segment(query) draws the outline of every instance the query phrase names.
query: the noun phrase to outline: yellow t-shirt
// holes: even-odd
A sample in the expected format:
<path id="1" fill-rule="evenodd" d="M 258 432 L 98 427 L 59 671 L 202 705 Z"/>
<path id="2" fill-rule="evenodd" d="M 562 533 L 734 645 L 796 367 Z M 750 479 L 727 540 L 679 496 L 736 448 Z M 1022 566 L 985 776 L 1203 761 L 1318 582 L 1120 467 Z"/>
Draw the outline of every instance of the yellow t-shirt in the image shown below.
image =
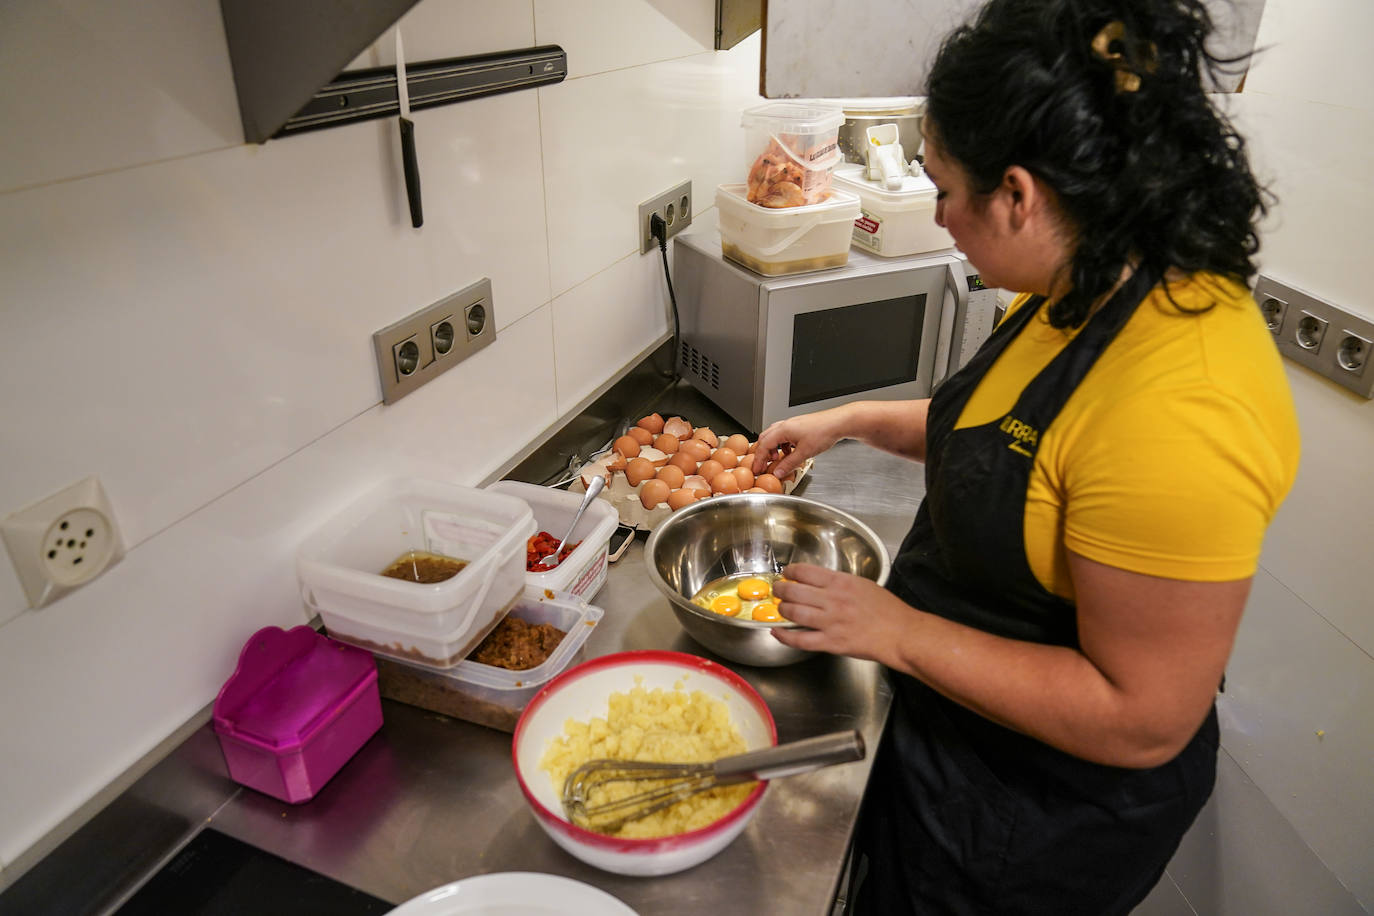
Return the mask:
<path id="1" fill-rule="evenodd" d="M 1096 362 L 1050 426 L 1041 433 L 1028 488 L 1024 532 L 1028 564 L 1040 583 L 1057 595 L 1073 598 L 1066 549 L 1113 567 L 1156 576 L 1195 581 L 1226 581 L 1250 577 L 1257 567 L 1264 532 L 1295 479 L 1300 447 L 1296 414 L 1278 351 L 1255 303 L 1244 285 L 1210 274 L 1200 274 L 1170 285 L 1171 298 L 1186 310 L 1215 306 L 1197 315 L 1180 311 L 1157 285 Z M 1022 389 L 1077 333 L 1051 327 L 1042 315 L 1033 318 L 987 373 L 962 411 L 957 429 L 997 421 L 1007 414 Z M 1013 302 L 1009 314 L 1030 298 L 1024 293 Z"/>

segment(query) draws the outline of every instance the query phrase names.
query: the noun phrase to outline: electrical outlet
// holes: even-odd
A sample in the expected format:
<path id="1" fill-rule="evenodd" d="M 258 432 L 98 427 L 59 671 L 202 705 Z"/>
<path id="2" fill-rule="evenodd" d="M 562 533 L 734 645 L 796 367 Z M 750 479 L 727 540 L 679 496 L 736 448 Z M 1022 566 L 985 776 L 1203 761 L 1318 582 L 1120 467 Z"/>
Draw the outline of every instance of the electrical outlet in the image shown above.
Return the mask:
<path id="1" fill-rule="evenodd" d="M 1254 293 L 1282 355 L 1318 373 L 1367 398 L 1374 398 L 1374 372 L 1367 369 L 1374 337 L 1374 323 L 1305 292 L 1262 275 L 1257 281 Z"/>
<path id="2" fill-rule="evenodd" d="M 1272 335 L 1278 335 L 1285 319 L 1287 308 L 1287 302 L 1275 296 L 1263 296 L 1259 304 L 1261 311 L 1265 317 L 1267 325 Z"/>
<path id="3" fill-rule="evenodd" d="M 124 548 L 111 505 L 97 477 L 92 476 L 0 521 L 0 531 L 31 608 L 39 608 L 94 579 L 124 556 Z"/>
<path id="4" fill-rule="evenodd" d="M 651 218 L 655 213 L 664 219 L 666 226 L 665 241 L 691 224 L 692 208 L 691 181 L 687 180 L 655 197 L 640 204 L 638 210 L 638 231 L 641 241 L 641 254 L 657 247 L 658 242 L 653 236 L 651 228 Z"/>
<path id="5" fill-rule="evenodd" d="M 384 404 L 391 404 L 420 387 L 469 356 L 494 342 L 497 337 L 490 279 L 484 279 L 374 333 L 373 339 Z"/>

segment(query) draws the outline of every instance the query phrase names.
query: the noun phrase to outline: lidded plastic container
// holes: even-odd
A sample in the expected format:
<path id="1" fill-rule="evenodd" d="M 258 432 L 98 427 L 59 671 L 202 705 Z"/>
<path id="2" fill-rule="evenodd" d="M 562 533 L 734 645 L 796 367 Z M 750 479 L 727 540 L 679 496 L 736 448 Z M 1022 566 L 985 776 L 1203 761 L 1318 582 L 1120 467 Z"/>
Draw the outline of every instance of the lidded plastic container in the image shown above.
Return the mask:
<path id="1" fill-rule="evenodd" d="M 287 631 L 269 626 L 256 632 L 243 646 L 236 669 L 221 689 L 213 705 L 213 725 L 232 778 L 241 784 L 293 804 L 312 798 L 382 725 L 377 669 L 370 653 L 329 639 L 305 625 Z"/>
<path id="2" fill-rule="evenodd" d="M 617 510 L 606 499 L 596 499 L 586 508 L 573 531 L 569 542 L 578 545 L 559 565 L 548 571 L 531 571 L 526 567 L 526 584 L 538 590 L 564 591 L 585 599 L 591 599 L 601 588 L 607 577 L 609 540 L 619 521 Z M 498 481 L 486 487 L 488 491 L 513 495 L 527 503 L 533 512 L 537 530 L 547 532 L 555 538 L 563 538 L 582 500 L 582 494 L 518 481 Z"/>
<path id="3" fill-rule="evenodd" d="M 507 732 L 513 731 L 521 712 L 543 685 L 583 658 L 586 640 L 603 616 L 602 608 L 590 605 L 571 592 L 545 590 L 529 587 L 508 614 L 532 624 L 550 624 L 566 634 L 546 660 L 534 668 L 516 671 L 465 659 L 446 671 L 388 659 L 378 659 L 380 692 L 388 698 Z"/>
<path id="4" fill-rule="evenodd" d="M 826 200 L 831 185 L 831 171 L 844 159 L 838 140 L 838 132 L 845 119 L 842 109 L 799 102 L 775 102 L 746 110 L 741 117 L 746 133 L 746 197 L 749 202 L 771 208 L 787 208 L 819 204 Z"/>
<path id="5" fill-rule="evenodd" d="M 859 196 L 838 189 L 832 190 L 823 203 L 802 207 L 770 209 L 748 203 L 744 185 L 720 185 L 715 198 L 723 256 L 765 276 L 774 276 L 839 267 L 847 263 L 854 220 L 860 216 Z"/>
<path id="6" fill-rule="evenodd" d="M 866 178 L 867 166 L 846 164 L 836 169 L 834 179 L 836 188 L 854 193 L 859 197 L 861 212 L 854 222 L 852 230 L 852 243 L 864 250 L 883 257 L 894 257 L 940 250 L 953 247 L 954 241 L 947 231 L 934 222 L 938 190 L 926 175 L 904 175 L 900 189 L 887 190 L 881 182 Z"/>
<path id="7" fill-rule="evenodd" d="M 513 604 L 525 587 L 525 544 L 536 529 L 531 506 L 515 496 L 458 485 L 421 479 L 391 479 L 380 484 L 330 520 L 303 542 L 297 557 L 297 572 L 306 606 L 319 613 L 330 636 L 381 654 L 442 668 L 452 667 L 468 654 Z M 382 571 L 411 553 L 434 554 L 467 562 L 460 572 L 443 581 L 422 583 L 383 576 Z"/>

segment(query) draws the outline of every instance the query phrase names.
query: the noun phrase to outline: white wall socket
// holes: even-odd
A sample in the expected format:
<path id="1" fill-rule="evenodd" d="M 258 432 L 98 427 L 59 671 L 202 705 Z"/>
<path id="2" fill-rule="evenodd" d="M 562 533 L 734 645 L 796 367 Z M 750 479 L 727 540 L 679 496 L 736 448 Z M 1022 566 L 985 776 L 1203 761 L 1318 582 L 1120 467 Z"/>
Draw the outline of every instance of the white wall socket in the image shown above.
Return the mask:
<path id="1" fill-rule="evenodd" d="M 39 608 L 92 580 L 121 559 L 125 551 L 111 505 L 97 477 L 90 476 L 21 511 L 14 513 L 0 521 L 0 531 L 31 608 Z"/>

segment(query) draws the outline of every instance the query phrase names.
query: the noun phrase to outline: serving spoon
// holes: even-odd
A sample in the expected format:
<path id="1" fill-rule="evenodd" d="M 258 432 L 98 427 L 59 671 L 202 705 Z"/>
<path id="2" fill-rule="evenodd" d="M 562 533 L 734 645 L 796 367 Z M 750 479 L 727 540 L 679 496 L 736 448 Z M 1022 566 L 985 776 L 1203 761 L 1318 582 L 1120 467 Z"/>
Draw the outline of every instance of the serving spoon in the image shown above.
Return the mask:
<path id="1" fill-rule="evenodd" d="M 547 569 L 552 569 L 560 564 L 559 558 L 565 545 L 571 537 L 584 511 L 591 502 L 601 492 L 606 482 L 605 476 L 598 475 L 593 476 L 582 501 L 575 513 L 567 532 L 554 551 L 540 560 L 539 565 Z"/>

